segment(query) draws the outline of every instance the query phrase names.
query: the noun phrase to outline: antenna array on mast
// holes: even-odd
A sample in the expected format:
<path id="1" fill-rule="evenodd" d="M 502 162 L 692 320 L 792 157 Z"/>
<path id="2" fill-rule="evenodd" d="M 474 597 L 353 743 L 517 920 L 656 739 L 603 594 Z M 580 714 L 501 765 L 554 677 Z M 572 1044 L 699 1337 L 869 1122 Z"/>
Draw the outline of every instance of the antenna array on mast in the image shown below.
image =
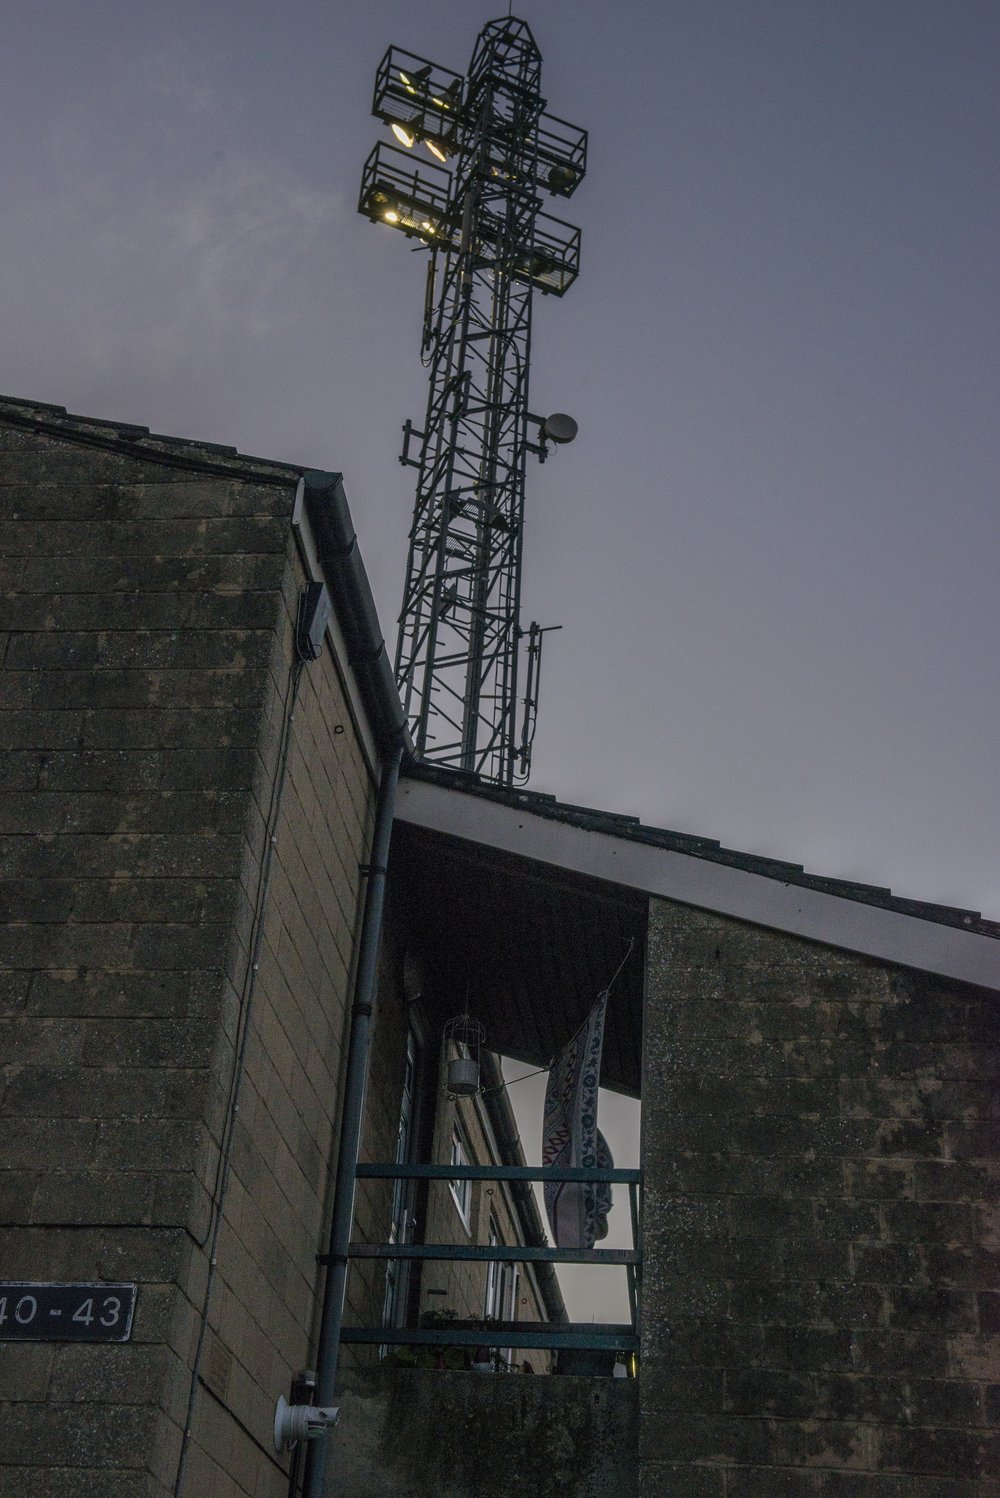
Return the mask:
<path id="1" fill-rule="evenodd" d="M 377 70 L 372 112 L 390 128 L 401 148 L 380 142 L 364 165 L 359 212 L 394 227 L 429 250 L 422 349 L 430 385 L 423 431 L 405 423 L 402 462 L 418 470 L 395 670 L 418 757 L 505 784 L 528 779 L 542 630 L 520 628 L 520 586 L 527 454 L 545 458 L 549 443 L 570 440 L 576 425 L 564 415 L 543 420 L 528 413 L 532 293 L 563 295 L 579 272 L 580 230 L 541 211 L 542 193 L 569 198 L 586 172 L 586 133 L 544 111 L 540 54 L 527 24 L 511 17 L 488 23 L 479 35 L 468 72 L 464 76 L 391 46 Z M 519 732 L 517 717 L 519 652 L 523 635 L 529 639 L 529 677 Z"/>

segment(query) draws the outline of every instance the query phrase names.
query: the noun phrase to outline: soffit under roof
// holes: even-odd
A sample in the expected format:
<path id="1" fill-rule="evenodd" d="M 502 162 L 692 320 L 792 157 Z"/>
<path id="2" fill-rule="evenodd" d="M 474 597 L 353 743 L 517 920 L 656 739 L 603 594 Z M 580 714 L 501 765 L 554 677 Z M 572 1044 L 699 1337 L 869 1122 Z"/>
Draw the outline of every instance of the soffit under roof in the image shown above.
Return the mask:
<path id="1" fill-rule="evenodd" d="M 866 956 L 1000 991 L 1000 926 L 971 912 L 899 899 L 886 890 L 808 875 L 800 867 L 736 853 L 704 840 L 643 826 L 634 820 L 559 803 L 552 797 L 480 784 L 473 778 L 421 764 L 408 767 L 400 788 L 396 820 L 478 848 L 494 863 L 503 855 L 527 859 L 557 878 L 573 875 L 587 878 L 624 898 L 627 893 L 661 897 Z"/>
<path id="2" fill-rule="evenodd" d="M 455 793 L 473 796 L 485 803 L 502 806 L 564 826 L 605 835 L 632 844 L 654 848 L 757 875 L 787 886 L 795 886 L 938 924 L 958 927 L 965 931 L 1000 938 L 1000 922 L 985 919 L 976 911 L 898 896 L 888 888 L 812 873 L 795 863 L 727 848 L 716 840 L 644 824 L 635 816 L 562 802 L 551 794 L 492 784 L 470 774 L 422 762 L 410 762 L 405 769 L 406 780 L 430 784 Z"/>
<path id="3" fill-rule="evenodd" d="M 403 927 L 405 949 L 422 973 L 422 997 L 435 1026 L 468 1008 L 485 1025 L 488 1048 L 544 1068 L 587 1015 L 600 990 L 608 984 L 633 941 L 635 949 L 614 985 L 607 1011 L 602 1084 L 635 1097 L 640 1092 L 643 971 L 647 900 L 643 893 L 397 821 L 390 862 L 394 906 Z"/>

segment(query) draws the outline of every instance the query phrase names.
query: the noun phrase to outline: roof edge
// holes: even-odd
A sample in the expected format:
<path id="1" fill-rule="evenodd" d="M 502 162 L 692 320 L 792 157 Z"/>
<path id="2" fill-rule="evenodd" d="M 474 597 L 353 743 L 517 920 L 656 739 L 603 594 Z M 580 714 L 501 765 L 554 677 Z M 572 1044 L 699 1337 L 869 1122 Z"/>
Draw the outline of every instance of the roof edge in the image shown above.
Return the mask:
<path id="1" fill-rule="evenodd" d="M 917 970 L 1000 991 L 1000 941 L 992 934 L 913 913 L 913 909 L 893 909 L 705 856 L 636 839 L 627 832 L 581 825 L 581 819 L 545 815 L 530 805 L 508 803 L 418 775 L 401 779 L 396 814 L 400 821 L 614 884 Z"/>
<path id="2" fill-rule="evenodd" d="M 303 466 L 268 460 L 241 453 L 235 448 L 209 442 L 157 434 L 140 425 L 81 416 L 68 412 L 65 407 L 0 395 L 0 422 L 26 430 L 166 466 L 231 478 L 252 478 L 255 482 L 280 486 L 294 484 L 305 470 Z"/>
<path id="3" fill-rule="evenodd" d="M 401 744 L 406 751 L 411 749 L 406 722 L 353 523 L 341 473 L 311 469 L 299 479 L 291 523 L 300 536 L 310 569 L 320 574 L 328 583 L 341 638 L 344 658 L 357 683 L 380 748 L 389 750 Z"/>

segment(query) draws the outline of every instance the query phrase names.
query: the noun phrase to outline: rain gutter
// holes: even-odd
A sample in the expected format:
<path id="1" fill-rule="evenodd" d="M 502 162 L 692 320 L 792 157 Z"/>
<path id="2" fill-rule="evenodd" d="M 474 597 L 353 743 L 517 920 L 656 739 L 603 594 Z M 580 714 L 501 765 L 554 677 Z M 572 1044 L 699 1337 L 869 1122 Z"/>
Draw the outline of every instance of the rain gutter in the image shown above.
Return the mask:
<path id="1" fill-rule="evenodd" d="M 314 579 L 327 581 L 334 609 L 328 628 L 336 657 L 356 685 L 367 716 L 376 748 L 382 751 L 401 742 L 406 753 L 412 754 L 412 745 L 349 508 L 341 473 L 310 469 L 299 478 L 292 519 L 307 570 Z"/>
<path id="2" fill-rule="evenodd" d="M 302 475 L 293 515 L 307 559 L 319 569 L 333 597 L 331 627 L 336 623 L 349 669 L 357 684 L 376 745 L 379 765 L 375 818 L 355 976 L 342 1113 L 336 1164 L 333 1209 L 326 1259 L 327 1267 L 316 1356 L 315 1404 L 328 1407 L 333 1401 L 339 1355 L 358 1162 L 369 1073 L 377 991 L 377 977 L 390 843 L 401 763 L 412 748 L 340 474 L 314 470 Z M 308 1443 L 304 1473 L 303 1498 L 322 1498 L 329 1443 L 329 1434 Z"/>

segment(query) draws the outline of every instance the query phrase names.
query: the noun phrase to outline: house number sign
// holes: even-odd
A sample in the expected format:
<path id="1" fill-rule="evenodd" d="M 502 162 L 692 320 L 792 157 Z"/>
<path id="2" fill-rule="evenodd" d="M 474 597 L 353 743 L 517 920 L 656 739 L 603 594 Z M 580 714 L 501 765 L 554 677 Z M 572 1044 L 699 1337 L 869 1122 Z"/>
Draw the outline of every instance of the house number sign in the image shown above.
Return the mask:
<path id="1" fill-rule="evenodd" d="M 0 1341 L 22 1340 L 110 1342 L 123 1342 L 129 1340 L 137 1292 L 136 1283 L 45 1283 L 0 1281 Z"/>

